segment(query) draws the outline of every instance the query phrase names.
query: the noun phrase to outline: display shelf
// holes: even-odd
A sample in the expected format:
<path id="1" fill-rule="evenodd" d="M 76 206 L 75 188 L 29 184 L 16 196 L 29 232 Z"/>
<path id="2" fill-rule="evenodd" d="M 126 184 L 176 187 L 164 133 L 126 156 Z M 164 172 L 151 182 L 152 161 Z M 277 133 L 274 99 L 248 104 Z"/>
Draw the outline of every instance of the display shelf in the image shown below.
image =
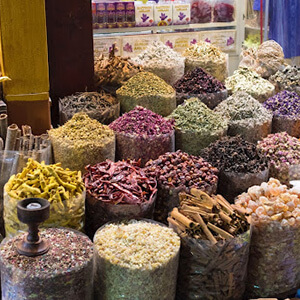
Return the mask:
<path id="1" fill-rule="evenodd" d="M 131 34 L 136 33 L 142 33 L 147 32 L 145 33 L 171 32 L 180 30 L 195 29 L 213 29 L 222 28 L 220 29 L 235 27 L 237 26 L 237 22 L 233 22 L 208 23 L 197 24 L 175 25 L 165 26 L 137 27 L 130 27 L 116 28 L 112 28 L 94 29 L 94 35 L 105 34 L 105 35 L 114 34 L 119 34 L 119 35 L 131 33 Z"/>

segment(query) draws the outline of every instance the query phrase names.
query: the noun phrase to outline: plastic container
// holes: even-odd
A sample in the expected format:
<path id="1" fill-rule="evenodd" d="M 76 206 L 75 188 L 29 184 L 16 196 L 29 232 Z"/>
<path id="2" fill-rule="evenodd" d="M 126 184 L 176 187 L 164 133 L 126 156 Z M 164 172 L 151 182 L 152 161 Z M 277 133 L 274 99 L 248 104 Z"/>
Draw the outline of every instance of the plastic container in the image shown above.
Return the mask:
<path id="1" fill-rule="evenodd" d="M 281 226 L 279 222 L 273 221 L 274 222 L 261 225 L 254 225 L 251 242 L 246 295 L 248 299 L 252 298 L 269 297 L 280 298 L 284 299 L 295 294 L 300 284 L 300 253 L 299 249 L 300 237 L 300 230 L 298 224 L 294 227 L 288 226 Z"/>
<path id="2" fill-rule="evenodd" d="M 171 114 L 176 107 L 176 95 L 175 91 L 169 94 L 156 94 L 144 96 L 136 96 L 134 97 L 125 95 L 121 95 L 117 93 L 117 98 L 120 102 L 121 106 L 121 113 L 128 112 L 133 109 L 137 106 L 141 106 L 153 111 L 154 112 L 161 115 L 161 116 L 165 117 Z"/>
<path id="3" fill-rule="evenodd" d="M 267 121 L 262 123 L 258 123 L 255 119 L 250 120 L 246 119 L 242 120 L 237 120 L 229 121 L 227 134 L 230 136 L 234 136 L 239 135 L 244 139 L 250 142 L 255 143 L 260 140 L 261 140 L 271 133 L 272 129 L 272 117 L 269 118 L 271 119 Z"/>
<path id="4" fill-rule="evenodd" d="M 179 105 L 183 103 L 186 99 L 193 98 L 197 98 L 203 102 L 205 104 L 211 109 L 213 109 L 224 100 L 228 97 L 228 93 L 227 90 L 223 90 L 215 93 L 191 94 L 181 93 L 176 93 L 176 99 L 177 105 Z"/>
<path id="5" fill-rule="evenodd" d="M 59 102 L 59 111 L 60 125 L 62 125 L 72 118 L 74 114 L 80 112 L 84 112 L 91 118 L 95 119 L 101 123 L 107 125 L 114 121 L 116 119 L 120 116 L 120 103 L 115 99 L 111 107 L 107 107 L 103 109 L 101 108 L 86 110 L 81 110 L 83 109 L 77 110 L 75 109 L 71 110 L 62 106 L 61 99 Z"/>
<path id="6" fill-rule="evenodd" d="M 235 0 L 215 0 L 215 3 L 213 13 L 214 16 L 213 19 L 214 22 L 233 22 L 235 18 Z"/>
<path id="7" fill-rule="evenodd" d="M 137 160 L 141 159 L 141 166 L 145 165 L 150 159 L 155 159 L 159 156 L 167 152 L 175 152 L 175 134 L 174 129 L 171 133 L 156 135 L 158 136 L 142 136 L 136 135 L 120 132 L 115 132 L 116 136 L 116 160 L 122 160 L 133 159 Z"/>
<path id="8" fill-rule="evenodd" d="M 217 300 L 236 300 L 243 299 L 246 283 L 247 268 L 251 234 L 250 229 L 246 232 L 229 240 L 217 242 L 214 246 L 209 240 L 199 240 L 188 237 L 181 238 L 181 247 L 177 287 L 177 300 L 184 300 L 212 299 Z"/>
<path id="9" fill-rule="evenodd" d="M 255 185 L 259 185 L 263 182 L 268 181 L 269 175 L 269 169 L 266 169 L 257 173 L 242 173 L 228 172 L 220 171 L 219 176 L 218 189 L 218 193 L 225 197 L 230 203 L 234 203 L 234 198 L 243 192 L 247 192 L 248 188 Z"/>
<path id="10" fill-rule="evenodd" d="M 156 195 L 152 198 L 152 201 L 142 203 L 142 204 L 131 205 L 127 204 L 121 204 L 117 205 L 100 201 L 96 199 L 88 193 L 86 200 L 86 215 L 85 230 L 88 236 L 92 238 L 97 230 L 106 223 L 110 221 L 126 219 L 147 218 L 151 219 L 153 217 L 154 207 L 155 207 Z"/>
<path id="11" fill-rule="evenodd" d="M 176 150 L 180 149 L 181 150 L 191 155 L 200 156 L 201 154 L 201 150 L 205 148 L 211 143 L 217 140 L 226 135 L 227 131 L 227 126 L 226 129 L 221 129 L 215 132 L 207 132 L 185 131 L 177 129 L 175 129 L 175 135 L 176 143 L 175 141 Z"/>
<path id="12" fill-rule="evenodd" d="M 79 300 L 93 300 L 93 266 L 94 262 L 93 245 L 91 241 L 84 235 L 78 232 L 68 229 L 51 228 L 41 232 L 41 237 L 47 240 L 50 244 L 50 249 L 46 254 L 34 257 L 29 257 L 19 254 L 14 244 L 24 238 L 24 234 L 16 236 L 12 239 L 7 238 L 1 243 L 0 248 L 1 279 L 2 289 L 2 299 L 9 300 L 22 300 L 29 299 L 36 300 L 47 299 L 64 300 L 68 299 Z"/>
<path id="13" fill-rule="evenodd" d="M 219 81 L 224 82 L 225 80 L 228 76 L 229 71 L 228 70 L 228 54 L 226 54 L 225 59 L 216 61 L 210 60 L 207 61 L 203 59 L 199 58 L 190 57 L 186 57 L 185 64 L 185 73 L 186 73 L 193 70 L 198 67 L 202 68 L 208 73 L 218 79 Z"/>
<path id="14" fill-rule="evenodd" d="M 211 1 L 207 0 L 192 0 L 191 3 L 191 22 L 192 24 L 205 23 L 210 23 L 212 20 L 212 5 Z"/>
<path id="15" fill-rule="evenodd" d="M 290 118 L 287 116 L 273 116 L 272 129 L 272 133 L 283 132 L 283 131 L 287 132 L 291 136 L 299 138 L 300 136 L 300 117 L 297 119 Z"/>
<path id="16" fill-rule="evenodd" d="M 175 299 L 177 274 L 179 257 L 180 241 L 176 233 L 172 231 L 167 233 L 166 230 L 170 230 L 163 225 L 153 221 L 142 219 L 136 223 L 149 223 L 153 225 L 159 225 L 156 232 L 149 232 L 150 236 L 155 240 L 154 244 L 157 246 L 157 239 L 163 240 L 163 243 L 159 249 L 153 249 L 151 240 L 145 239 L 135 243 L 135 247 L 140 249 L 132 249 L 132 245 L 127 249 L 129 258 L 124 263 L 118 256 L 115 261 L 100 255 L 97 249 L 97 242 L 99 235 L 111 224 L 107 224 L 99 229 L 95 235 L 94 240 L 96 256 L 96 266 L 97 264 L 96 277 L 97 282 L 96 289 L 96 295 L 95 299 L 107 300 L 126 299 L 160 300 L 164 299 L 168 300 Z M 141 262 L 140 266 L 135 265 L 130 267 L 132 252 L 139 253 L 139 258 Z M 157 257 L 158 254 L 160 261 L 152 265 L 153 256 Z M 113 255 L 117 253 L 118 244 L 115 244 L 115 249 L 110 250 Z M 137 227 L 134 240 L 138 239 L 139 232 Z M 122 228 L 118 240 L 122 239 Z M 164 235 L 168 235 L 168 241 L 164 240 Z M 143 235 L 150 231 L 145 229 Z M 158 230 L 161 226 L 165 230 Z M 169 251 L 171 246 L 173 252 Z M 164 250 L 167 246 L 169 250 Z M 121 247 L 124 248 L 123 242 Z M 110 242 L 109 247 L 112 247 Z M 147 248 L 146 252 L 143 250 Z"/>
<path id="17" fill-rule="evenodd" d="M 82 194 L 69 200 L 67 204 L 65 201 L 61 202 L 51 202 L 50 207 L 50 216 L 48 220 L 43 223 L 43 227 L 66 227 L 78 230 L 83 230 L 84 225 L 85 209 L 85 198 L 86 194 L 85 191 Z M 7 184 L 4 187 L 4 215 L 3 213 L 5 228 L 6 236 L 12 237 L 19 233 L 27 230 L 27 226 L 18 220 L 17 211 L 17 205 L 20 200 L 12 197 L 8 195 L 7 190 Z"/>

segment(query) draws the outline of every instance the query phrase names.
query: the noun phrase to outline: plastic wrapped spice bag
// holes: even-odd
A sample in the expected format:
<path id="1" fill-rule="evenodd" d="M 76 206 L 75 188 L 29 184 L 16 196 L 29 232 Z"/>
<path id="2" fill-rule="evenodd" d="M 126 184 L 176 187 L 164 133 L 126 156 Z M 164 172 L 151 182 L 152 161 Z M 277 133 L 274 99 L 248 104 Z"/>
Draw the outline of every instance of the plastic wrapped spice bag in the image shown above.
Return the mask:
<path id="1" fill-rule="evenodd" d="M 141 164 L 143 165 L 151 159 L 156 159 L 158 156 L 167 152 L 173 152 L 175 149 L 175 133 L 172 120 L 167 120 L 149 110 L 139 106 L 138 105 L 135 109 L 125 114 L 109 125 L 111 129 L 113 129 L 116 135 L 116 160 L 129 159 L 141 160 Z"/>
<path id="2" fill-rule="evenodd" d="M 198 99 L 196 98 L 192 98 L 185 101 L 183 105 L 178 106 L 168 118 L 175 120 L 175 134 L 176 140 L 175 147 L 192 155 L 200 155 L 201 150 L 206 147 L 211 143 L 227 134 L 227 119 L 221 118 L 218 114 L 214 112 Z"/>
<path id="3" fill-rule="evenodd" d="M 186 58 L 185 65 L 185 72 L 191 71 L 198 67 L 202 68 L 211 75 L 223 82 L 224 82 L 228 74 L 228 56 L 217 47 L 210 43 L 201 41 L 188 47 L 183 54 Z"/>
<path id="4" fill-rule="evenodd" d="M 229 201 L 233 202 L 235 197 L 244 192 L 252 185 L 260 184 L 269 179 L 269 169 L 267 160 L 257 148 L 255 144 L 250 143 L 239 137 L 226 137 L 213 143 L 203 150 L 202 157 L 217 168 L 218 168 L 219 172 L 218 192 L 224 196 Z"/>
<path id="5" fill-rule="evenodd" d="M 94 166 L 87 166 L 84 180 L 87 192 L 86 207 L 86 224 L 85 229 L 90 238 L 95 234 L 96 230 L 107 222 L 112 220 L 140 218 L 152 218 L 154 209 L 157 191 L 157 184 L 156 179 L 152 176 L 147 176 L 142 168 L 140 168 L 138 163 L 134 161 L 120 161 L 115 163 L 107 160 L 106 162 L 100 163 Z"/>
<path id="6" fill-rule="evenodd" d="M 208 74 L 201 68 L 197 68 L 188 72 L 179 80 L 175 83 L 174 88 L 176 91 L 176 95 L 177 105 L 181 104 L 187 99 L 195 97 L 199 99 L 211 109 L 212 109 L 225 99 L 226 99 L 228 94 L 226 89 L 224 85 L 218 80 L 212 76 Z"/>
<path id="7" fill-rule="evenodd" d="M 148 46 L 145 51 L 138 55 L 133 61 L 138 64 L 142 66 L 144 70 L 155 74 L 166 81 L 168 84 L 172 85 L 183 76 L 184 72 L 185 64 L 185 58 L 180 54 L 176 52 L 172 49 L 160 41 L 155 41 Z"/>
<path id="8" fill-rule="evenodd" d="M 140 72 L 127 81 L 121 88 L 117 90 L 117 98 L 120 102 L 121 108 L 121 113 L 127 112 L 135 108 L 135 106 L 139 105 L 151 110 L 154 112 L 163 116 L 168 116 L 176 107 L 176 94 L 173 88 L 169 85 L 162 79 L 154 74 L 147 72 Z"/>
<path id="9" fill-rule="evenodd" d="M 198 188 L 210 194 L 212 194 L 216 192 L 218 180 L 218 170 L 201 158 L 189 155 L 179 150 L 175 152 L 162 155 L 157 159 L 153 161 L 149 161 L 146 165 L 145 169 L 145 173 L 149 176 L 157 178 L 158 186 L 158 191 L 155 209 L 154 218 L 159 221 L 165 223 L 167 220 L 167 216 L 170 211 L 179 204 L 179 193 L 184 191 L 187 192 L 192 188 Z"/>
<path id="10" fill-rule="evenodd" d="M 278 70 L 274 75 L 269 78 L 270 82 L 274 84 L 276 89 L 276 92 L 279 92 L 283 90 L 293 91 L 300 95 L 300 67 L 287 65 L 283 70 Z"/>
<path id="11" fill-rule="evenodd" d="M 274 95 L 275 91 L 275 86 L 268 81 L 264 79 L 258 74 L 254 71 L 249 68 L 245 67 L 239 67 L 239 69 L 235 70 L 232 76 L 228 77 L 225 82 L 225 85 L 229 93 L 235 93 L 239 91 L 243 91 L 249 94 L 258 101 L 262 103 L 269 98 Z"/>
<path id="12" fill-rule="evenodd" d="M 74 114 L 80 112 L 84 112 L 91 118 L 95 119 L 101 123 L 107 125 L 119 117 L 120 113 L 120 105 L 114 97 L 107 93 L 103 91 L 97 92 L 91 92 L 77 93 L 77 94 L 65 97 L 59 100 L 60 114 L 60 124 L 63 124 L 72 118 Z"/>
<path id="13" fill-rule="evenodd" d="M 113 131 L 107 126 L 103 125 L 97 121 L 88 117 L 85 113 L 77 113 L 64 125 L 58 128 L 49 130 L 49 134 L 53 147 L 54 156 L 55 162 L 60 162 L 64 168 L 69 168 L 73 170 L 80 170 L 83 172 L 86 165 L 93 164 L 109 159 L 114 160 L 115 156 L 115 136 Z"/>
<path id="14" fill-rule="evenodd" d="M 93 274 L 94 265 L 93 245 L 88 237 L 76 231 L 68 229 L 51 228 L 41 231 L 41 238 L 50 243 L 50 248 L 48 252 L 40 256 L 32 257 L 23 256 L 18 253 L 16 247 L 17 243 L 24 239 L 25 234 L 19 235 L 11 239 L 6 238 L 0 245 L 0 259 L 1 271 L 2 299 L 11 300 L 23 300 L 30 299 L 34 300 L 49 299 L 63 300 L 67 299 L 80 300 L 84 299 L 89 300 L 93 300 Z"/>
<path id="15" fill-rule="evenodd" d="M 228 120 L 228 129 L 227 134 L 231 136 L 239 135 L 246 140 L 250 142 L 256 143 L 257 141 L 262 139 L 271 133 L 272 125 L 272 113 L 269 111 L 260 103 L 251 96 L 245 92 L 237 92 L 225 100 L 216 107 L 214 111 L 220 115 L 221 118 L 226 117 Z"/>
<path id="16" fill-rule="evenodd" d="M 96 280 L 98 280 L 96 288 L 97 294 L 95 299 L 109 300 L 122 299 L 130 300 L 134 299 L 153 300 L 170 299 L 175 299 L 178 264 L 180 245 L 180 239 L 176 233 L 171 229 L 152 221 L 143 220 L 139 221 L 134 220 L 127 223 L 126 222 L 107 224 L 98 230 L 94 237 L 94 241 L 96 253 L 97 271 Z"/>
<path id="17" fill-rule="evenodd" d="M 212 8 L 211 1 L 209 0 L 192 0 L 191 5 L 191 22 L 192 24 L 205 23 L 210 23 L 212 20 Z"/>
<path id="18" fill-rule="evenodd" d="M 6 235 L 11 236 L 15 235 L 20 231 L 26 230 L 26 225 L 18 221 L 17 214 L 17 205 L 20 200 L 31 197 L 47 199 L 50 203 L 50 218 L 42 226 L 51 227 L 57 226 L 68 227 L 79 230 L 83 229 L 85 205 L 85 191 L 83 182 L 81 178 L 81 173 L 76 171 L 64 170 L 59 164 L 53 165 L 46 165 L 43 163 L 39 163 L 30 159 L 22 172 L 12 176 L 4 187 L 4 219 Z"/>
<path id="19" fill-rule="evenodd" d="M 270 177 L 273 177 L 277 179 L 282 183 L 287 184 L 291 181 L 300 179 L 300 142 L 297 138 L 292 137 L 285 132 L 280 132 L 282 133 L 271 134 L 261 141 L 259 141 L 257 146 L 260 151 L 266 156 L 269 161 L 270 167 Z"/>
<path id="20" fill-rule="evenodd" d="M 174 208 L 168 219 L 170 227 L 174 229 L 181 237 L 181 246 L 177 288 L 177 299 L 182 300 L 211 299 L 242 299 L 245 290 L 248 258 L 249 257 L 250 235 L 249 225 L 244 215 L 233 209 L 227 201 L 220 195 L 210 197 L 206 194 L 198 190 L 192 190 L 192 195 L 184 193 L 180 194 L 180 209 Z"/>
<path id="21" fill-rule="evenodd" d="M 263 106 L 273 113 L 273 117 L 272 130 L 273 133 L 285 131 L 290 135 L 296 137 L 300 138 L 300 97 L 297 93 L 288 91 L 282 91 L 265 101 Z"/>
<path id="22" fill-rule="evenodd" d="M 281 185 L 278 180 L 272 178 L 267 182 L 263 183 L 259 186 L 254 186 L 248 189 L 248 192 L 241 195 L 236 199 L 236 204 L 252 217 L 253 231 L 250 250 L 250 258 L 248 268 L 247 287 L 246 292 L 247 298 L 266 297 L 286 298 L 290 295 L 295 293 L 300 283 L 300 252 L 298 246 L 300 242 L 300 212 L 299 208 L 300 200 L 300 194 L 296 190 L 289 190 L 286 185 Z"/>
<path id="23" fill-rule="evenodd" d="M 235 0 L 216 0 L 215 3 L 213 12 L 214 18 L 213 17 L 214 22 L 233 22 L 234 20 L 235 4 Z"/>

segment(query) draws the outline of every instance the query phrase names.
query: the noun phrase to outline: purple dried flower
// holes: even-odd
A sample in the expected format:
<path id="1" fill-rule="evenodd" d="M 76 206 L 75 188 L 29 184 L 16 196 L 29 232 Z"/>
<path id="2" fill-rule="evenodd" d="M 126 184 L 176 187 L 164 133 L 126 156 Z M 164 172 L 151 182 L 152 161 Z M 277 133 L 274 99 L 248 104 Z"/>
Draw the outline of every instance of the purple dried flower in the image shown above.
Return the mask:
<path id="1" fill-rule="evenodd" d="M 173 131 L 174 124 L 174 120 L 166 120 L 161 116 L 147 109 L 140 106 L 138 106 L 129 112 L 120 117 L 109 125 L 111 129 L 117 132 L 122 132 L 132 134 L 152 136 L 169 133 Z"/>
<path id="2" fill-rule="evenodd" d="M 149 16 L 145 14 L 142 14 L 141 18 L 142 20 L 142 22 L 146 22 L 149 18 Z"/>
<path id="3" fill-rule="evenodd" d="M 194 39 L 189 43 L 192 44 L 196 44 L 198 42 L 196 41 L 198 40 Z"/>
<path id="4" fill-rule="evenodd" d="M 183 13 L 181 11 L 178 16 L 179 19 L 182 20 L 187 16 Z"/>
<path id="5" fill-rule="evenodd" d="M 164 13 L 161 13 L 160 18 L 163 22 L 168 16 Z"/>
<path id="6" fill-rule="evenodd" d="M 132 45 L 131 45 L 128 43 L 126 43 L 123 48 L 124 51 L 129 52 L 133 52 Z"/>
<path id="7" fill-rule="evenodd" d="M 172 42 L 168 40 L 165 44 L 165 45 L 171 47 L 169 48 L 173 49 L 173 43 Z"/>
<path id="8" fill-rule="evenodd" d="M 273 112 L 273 115 L 276 116 L 282 117 L 283 116 L 288 117 L 292 119 L 299 119 L 300 117 L 300 97 L 297 93 L 284 90 L 275 95 L 264 102 L 264 107 Z"/>
<path id="9" fill-rule="evenodd" d="M 227 39 L 227 46 L 231 46 L 230 45 L 234 44 L 235 40 L 234 42 L 234 39 L 231 37 Z"/>
<path id="10" fill-rule="evenodd" d="M 205 42 L 211 43 L 211 39 L 210 41 L 207 37 L 205 40 Z"/>

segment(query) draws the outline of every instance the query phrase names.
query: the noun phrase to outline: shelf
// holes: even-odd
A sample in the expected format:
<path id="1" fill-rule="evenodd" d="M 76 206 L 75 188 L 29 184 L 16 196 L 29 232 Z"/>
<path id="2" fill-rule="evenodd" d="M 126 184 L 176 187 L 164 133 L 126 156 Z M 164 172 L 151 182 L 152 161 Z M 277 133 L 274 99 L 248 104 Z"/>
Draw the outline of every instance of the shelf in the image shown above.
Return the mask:
<path id="1" fill-rule="evenodd" d="M 159 26 L 143 27 L 134 27 L 114 28 L 94 29 L 94 35 L 98 35 L 123 34 L 135 34 L 133 33 L 142 34 L 162 32 L 173 32 L 176 30 L 199 29 L 211 29 L 232 27 L 236 27 L 238 23 L 234 22 L 229 22 L 223 23 L 219 22 L 221 23 L 210 23 L 196 24 L 178 25 L 162 26 L 164 27 Z"/>

